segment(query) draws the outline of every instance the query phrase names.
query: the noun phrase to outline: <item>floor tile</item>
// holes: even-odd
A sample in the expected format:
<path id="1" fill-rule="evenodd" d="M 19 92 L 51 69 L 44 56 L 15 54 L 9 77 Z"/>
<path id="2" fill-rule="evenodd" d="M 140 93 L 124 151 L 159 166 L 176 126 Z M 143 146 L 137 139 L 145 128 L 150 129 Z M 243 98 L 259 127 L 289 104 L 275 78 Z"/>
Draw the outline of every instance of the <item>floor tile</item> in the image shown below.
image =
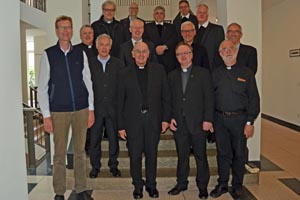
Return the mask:
<path id="1" fill-rule="evenodd" d="M 290 189 L 296 193 L 296 194 L 300 196 L 300 181 L 298 179 L 294 178 L 291 178 L 287 179 L 279 179 L 280 181 Z"/>

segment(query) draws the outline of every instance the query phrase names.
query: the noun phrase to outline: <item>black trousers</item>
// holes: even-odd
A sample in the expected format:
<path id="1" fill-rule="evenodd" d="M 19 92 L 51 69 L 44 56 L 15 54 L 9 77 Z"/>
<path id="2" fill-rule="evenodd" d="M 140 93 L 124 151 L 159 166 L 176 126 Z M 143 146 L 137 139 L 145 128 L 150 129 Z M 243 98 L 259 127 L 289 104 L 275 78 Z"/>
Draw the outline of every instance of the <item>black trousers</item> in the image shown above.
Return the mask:
<path id="1" fill-rule="evenodd" d="M 105 121 L 105 126 L 108 137 L 109 147 L 109 159 L 108 166 L 111 168 L 116 168 L 118 165 L 118 161 L 117 159 L 119 155 L 119 146 L 117 130 L 115 126 L 116 123 L 109 117 L 102 117 L 96 116 L 94 125 L 90 128 L 90 162 L 92 167 L 96 169 L 100 169 L 101 167 L 101 156 L 102 158 L 101 142 L 103 137 L 103 133 L 104 123 Z"/>
<path id="2" fill-rule="evenodd" d="M 217 154 L 218 172 L 219 174 L 218 183 L 223 186 L 227 186 L 229 181 L 230 169 L 232 166 L 232 187 L 235 189 L 241 189 L 242 187 L 245 169 L 244 165 L 245 165 L 246 138 L 244 135 L 244 129 L 246 122 L 246 115 L 242 114 L 241 115 L 225 116 L 219 113 L 215 113 L 215 120 L 214 127 L 216 138 Z"/>
<path id="3" fill-rule="evenodd" d="M 194 152 L 194 156 L 196 161 L 197 170 L 196 181 L 198 188 L 201 190 L 207 189 L 207 186 L 209 181 L 210 175 L 206 151 L 206 142 L 207 134 L 204 130 L 199 133 L 192 133 L 188 130 L 185 119 L 182 127 L 178 127 L 178 131 L 174 132 L 174 136 L 175 140 L 177 153 L 178 157 L 177 170 L 177 186 L 181 188 L 186 188 L 188 185 L 188 178 L 190 169 L 189 160 L 190 151 L 190 147 L 192 147 Z M 200 123 L 199 126 L 203 126 Z"/>
<path id="4" fill-rule="evenodd" d="M 142 176 L 142 158 L 143 152 L 145 157 L 145 168 L 146 182 L 145 184 L 147 188 L 156 188 L 157 163 L 157 157 L 158 145 L 160 138 L 160 130 L 153 130 L 153 126 L 150 124 L 149 113 L 141 114 L 141 118 L 136 124 L 135 131 L 127 131 L 127 146 L 129 151 L 130 159 L 130 171 L 132 178 L 132 183 L 135 187 L 140 189 L 144 187 L 144 182 Z"/>

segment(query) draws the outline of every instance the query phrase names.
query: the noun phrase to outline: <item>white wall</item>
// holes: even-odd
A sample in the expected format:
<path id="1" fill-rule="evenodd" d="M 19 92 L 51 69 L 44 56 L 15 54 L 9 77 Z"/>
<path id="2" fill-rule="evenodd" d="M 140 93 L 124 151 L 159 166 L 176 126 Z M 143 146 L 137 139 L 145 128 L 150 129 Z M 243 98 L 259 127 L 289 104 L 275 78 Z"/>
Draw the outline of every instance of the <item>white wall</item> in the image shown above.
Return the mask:
<path id="1" fill-rule="evenodd" d="M 24 200 L 28 199 L 27 190 L 27 184 L 25 159 L 24 131 L 23 126 L 21 76 L 20 33 L 20 1 L 7 1 L 4 6 L 0 6 L 0 24 L 5 26 L 5 31 L 0 31 L 0 35 L 1 45 L 6 48 L 0 48 L 0 64 L 1 68 L 0 79 L 0 108 L 1 112 L 0 119 L 0 132 L 1 136 L 0 145 L 0 158 L 1 162 L 0 169 L 0 199 L 5 200 L 9 199 L 16 200 Z"/>
<path id="2" fill-rule="evenodd" d="M 263 75 L 264 73 L 263 82 L 263 113 L 300 126 L 300 108 L 299 104 L 300 100 L 300 57 L 289 58 L 289 50 L 294 49 L 300 49 L 300 36 L 299 38 L 300 28 L 299 24 L 300 18 L 300 1 L 296 0 L 285 0 L 266 9 L 263 13 Z"/>
<path id="3" fill-rule="evenodd" d="M 256 47 L 258 55 L 258 70 L 256 75 L 256 79 L 259 91 L 262 97 L 262 64 L 261 66 L 262 60 L 262 19 L 261 0 L 217 0 L 218 8 L 218 13 L 221 14 L 217 16 L 223 24 L 225 30 L 227 25 L 233 22 L 237 22 L 242 26 L 243 32 L 243 37 L 241 42 Z M 255 122 L 255 132 L 254 137 L 248 140 L 249 154 L 249 160 L 260 161 L 261 128 L 261 117 L 259 116 Z M 261 102 L 263 102 L 263 98 L 261 98 Z"/>

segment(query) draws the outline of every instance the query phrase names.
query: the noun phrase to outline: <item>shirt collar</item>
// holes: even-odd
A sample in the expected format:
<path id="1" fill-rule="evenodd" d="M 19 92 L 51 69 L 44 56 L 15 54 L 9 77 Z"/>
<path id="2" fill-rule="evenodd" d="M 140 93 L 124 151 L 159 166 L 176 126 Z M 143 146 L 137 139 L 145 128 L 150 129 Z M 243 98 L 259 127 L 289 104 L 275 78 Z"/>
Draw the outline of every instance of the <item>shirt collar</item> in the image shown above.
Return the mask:
<path id="1" fill-rule="evenodd" d="M 183 73 L 184 72 L 190 72 L 192 67 L 191 65 L 187 68 L 181 69 Z"/>
<path id="2" fill-rule="evenodd" d="M 209 23 L 209 21 L 207 21 L 203 24 L 202 25 L 198 24 L 198 28 L 200 28 L 200 26 L 203 26 L 204 28 L 208 28 L 207 27 Z"/>
<path id="3" fill-rule="evenodd" d="M 97 59 L 102 63 L 108 63 L 106 62 L 110 59 L 110 55 L 108 55 L 108 57 L 104 59 L 102 59 L 98 54 Z"/>
<path id="4" fill-rule="evenodd" d="M 158 25 L 163 25 L 163 22 L 158 23 L 158 22 L 155 21 L 155 24 Z"/>
<path id="5" fill-rule="evenodd" d="M 190 16 L 190 13 L 188 13 L 188 14 L 184 16 L 184 15 L 181 14 L 181 18 L 186 17 L 188 20 Z"/>
<path id="6" fill-rule="evenodd" d="M 141 39 L 137 41 L 132 38 L 131 39 L 133 46 L 137 43 L 140 42 L 144 41 Z"/>

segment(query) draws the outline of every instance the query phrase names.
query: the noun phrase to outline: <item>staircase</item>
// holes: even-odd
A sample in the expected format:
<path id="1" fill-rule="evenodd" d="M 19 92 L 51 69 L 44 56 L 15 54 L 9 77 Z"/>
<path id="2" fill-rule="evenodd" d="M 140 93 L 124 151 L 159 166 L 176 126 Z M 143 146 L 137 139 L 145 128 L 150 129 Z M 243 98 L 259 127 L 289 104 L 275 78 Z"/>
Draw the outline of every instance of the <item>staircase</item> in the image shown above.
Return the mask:
<path id="1" fill-rule="evenodd" d="M 122 177 L 118 178 L 113 177 L 109 171 L 109 167 L 107 166 L 108 160 L 108 141 L 104 140 L 102 143 L 102 161 L 101 159 L 102 166 L 98 178 L 94 179 L 88 178 L 88 184 L 91 189 L 96 190 L 131 190 L 134 188 L 131 184 L 130 170 L 129 169 L 130 163 L 126 146 L 126 141 L 120 141 L 119 168 L 122 174 Z M 169 130 L 167 133 L 161 136 L 161 138 L 158 149 L 158 165 L 157 176 L 158 188 L 161 189 L 167 190 L 173 187 L 176 183 L 176 178 L 177 156 L 174 138 L 172 133 Z M 210 172 L 211 176 L 210 178 L 209 187 L 214 187 L 217 182 L 217 170 L 216 153 L 215 144 L 207 144 L 207 151 L 208 161 L 210 168 Z M 189 188 L 192 189 L 192 188 L 196 189 L 195 177 L 196 173 L 196 165 L 195 160 L 193 154 L 190 157 L 190 167 Z M 251 184 L 258 184 L 259 180 L 259 174 L 253 174 L 245 173 L 244 184 L 248 185 Z M 67 173 L 67 188 L 72 189 L 74 182 L 73 174 L 73 170 L 69 169 Z M 87 176 L 91 169 L 91 167 L 89 162 L 89 158 L 87 158 Z M 144 158 L 143 160 L 143 175 L 144 173 Z"/>

